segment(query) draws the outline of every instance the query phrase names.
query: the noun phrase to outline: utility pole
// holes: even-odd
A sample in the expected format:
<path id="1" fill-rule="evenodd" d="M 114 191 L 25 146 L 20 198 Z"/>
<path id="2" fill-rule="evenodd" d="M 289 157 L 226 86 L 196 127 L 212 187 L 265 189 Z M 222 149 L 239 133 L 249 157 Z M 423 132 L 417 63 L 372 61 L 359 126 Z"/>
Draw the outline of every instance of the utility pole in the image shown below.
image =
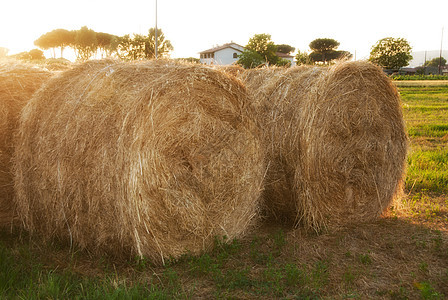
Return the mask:
<path id="1" fill-rule="evenodd" d="M 155 0 L 155 59 L 159 58 L 158 57 L 158 35 L 157 30 L 158 32 L 157 25 L 157 0 Z"/>
<path id="2" fill-rule="evenodd" d="M 424 62 L 423 67 L 424 75 L 426 75 L 426 68 L 427 56 L 427 52 L 425 49 L 424 58 Z"/>
<path id="3" fill-rule="evenodd" d="M 443 39 L 443 35 L 444 27 L 442 27 L 441 43 L 440 50 L 439 59 L 439 63 L 438 70 L 439 76 L 441 73 L 441 63 L 442 53 Z"/>

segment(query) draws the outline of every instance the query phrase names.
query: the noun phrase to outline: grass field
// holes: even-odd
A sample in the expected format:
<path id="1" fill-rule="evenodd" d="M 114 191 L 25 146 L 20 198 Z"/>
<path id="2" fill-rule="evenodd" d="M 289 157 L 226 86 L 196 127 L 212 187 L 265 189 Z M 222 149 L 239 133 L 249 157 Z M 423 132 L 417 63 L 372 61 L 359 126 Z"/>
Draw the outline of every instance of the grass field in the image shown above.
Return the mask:
<path id="1" fill-rule="evenodd" d="M 163 267 L 157 267 L 144 259 L 115 260 L 111 257 L 100 257 L 55 242 L 43 245 L 23 232 L 6 230 L 0 232 L 0 299 L 208 299 L 212 298 L 251 299 L 347 299 L 444 299 L 448 296 L 448 86 L 400 87 L 405 118 L 411 144 L 404 199 L 392 208 L 379 220 L 317 235 L 299 229 L 293 230 L 270 224 L 265 224 L 244 239 L 232 241 L 226 245 L 221 238 L 216 238 L 216 250 L 198 257 L 186 256 Z"/>

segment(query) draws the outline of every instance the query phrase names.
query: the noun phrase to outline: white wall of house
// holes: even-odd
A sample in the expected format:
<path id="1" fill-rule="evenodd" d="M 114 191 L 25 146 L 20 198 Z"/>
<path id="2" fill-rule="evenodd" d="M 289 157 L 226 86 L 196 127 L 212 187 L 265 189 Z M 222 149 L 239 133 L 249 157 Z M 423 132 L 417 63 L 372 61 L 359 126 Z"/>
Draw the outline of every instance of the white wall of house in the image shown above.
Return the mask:
<path id="1" fill-rule="evenodd" d="M 228 65 L 232 64 L 238 60 L 238 55 L 242 53 L 244 50 L 244 48 L 236 44 L 232 44 L 228 47 L 224 48 L 214 51 L 213 54 L 208 54 L 204 55 L 207 57 L 201 57 L 200 59 L 201 63 L 209 65 L 211 64 L 218 65 Z"/>
<path id="2" fill-rule="evenodd" d="M 232 48 L 227 48 L 219 50 L 215 53 L 214 63 L 220 65 L 229 65 L 237 61 L 238 59 L 238 55 L 242 53 L 243 52 Z"/>

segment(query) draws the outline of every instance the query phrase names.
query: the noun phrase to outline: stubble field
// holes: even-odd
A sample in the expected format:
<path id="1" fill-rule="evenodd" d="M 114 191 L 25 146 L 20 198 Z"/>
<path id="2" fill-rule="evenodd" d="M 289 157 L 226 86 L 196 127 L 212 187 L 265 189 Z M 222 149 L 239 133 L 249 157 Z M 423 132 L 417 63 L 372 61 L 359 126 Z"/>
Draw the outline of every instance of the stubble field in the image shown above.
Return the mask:
<path id="1" fill-rule="evenodd" d="M 411 141 L 404 198 L 396 204 L 379 220 L 317 235 L 300 229 L 283 228 L 278 225 L 264 224 L 244 239 L 224 243 L 221 236 L 216 238 L 216 246 L 213 252 L 199 256 L 185 256 L 162 267 L 156 267 L 147 260 L 137 258 L 119 262 L 110 257 L 101 257 L 54 242 L 44 246 L 28 236 L 26 232 L 15 229 L 0 231 L 0 299 L 174 299 L 208 299 L 213 298 L 252 299 L 258 298 L 271 299 L 445 299 L 448 295 L 448 86 L 399 86 L 407 129 Z"/>

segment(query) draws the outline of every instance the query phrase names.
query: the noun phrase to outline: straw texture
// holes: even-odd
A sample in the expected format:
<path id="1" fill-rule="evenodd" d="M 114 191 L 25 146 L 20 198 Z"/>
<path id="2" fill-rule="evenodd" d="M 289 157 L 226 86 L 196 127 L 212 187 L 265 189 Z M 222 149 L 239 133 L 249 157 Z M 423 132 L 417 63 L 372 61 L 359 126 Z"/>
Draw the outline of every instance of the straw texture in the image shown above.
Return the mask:
<path id="1" fill-rule="evenodd" d="M 13 151 L 13 136 L 16 129 L 20 112 L 23 107 L 29 100 L 33 94 L 51 75 L 50 73 L 34 66 L 12 60 L 0 61 L 0 226 L 4 226 L 11 225 L 14 215 L 13 201 L 12 200 L 14 194 L 13 183 L 13 176 L 11 170 L 12 164 L 11 159 Z"/>
<path id="2" fill-rule="evenodd" d="M 265 130 L 263 137 L 267 151 L 267 162 L 269 168 L 265 193 L 265 211 L 274 218 L 311 228 L 317 231 L 350 223 L 367 221 L 378 217 L 400 192 L 404 175 L 408 139 L 406 135 L 399 96 L 395 87 L 380 68 L 365 62 L 344 62 L 329 68 L 299 67 L 287 70 L 277 69 L 264 69 L 249 71 L 241 76 L 252 96 Z"/>
<path id="3" fill-rule="evenodd" d="M 236 80 L 221 72 L 197 65 L 190 65 L 166 61 L 153 61 L 134 64 L 104 60 L 85 63 L 55 78 L 33 98 L 22 114 L 15 158 L 15 171 L 18 211 L 25 226 L 31 230 L 50 237 L 69 238 L 79 246 L 95 251 L 118 254 L 147 256 L 157 263 L 164 263 L 167 258 L 179 256 L 187 252 L 195 254 L 210 248 L 215 237 L 225 235 L 229 240 L 242 236 L 257 218 L 264 173 L 264 152 L 260 144 L 245 88 Z"/>

